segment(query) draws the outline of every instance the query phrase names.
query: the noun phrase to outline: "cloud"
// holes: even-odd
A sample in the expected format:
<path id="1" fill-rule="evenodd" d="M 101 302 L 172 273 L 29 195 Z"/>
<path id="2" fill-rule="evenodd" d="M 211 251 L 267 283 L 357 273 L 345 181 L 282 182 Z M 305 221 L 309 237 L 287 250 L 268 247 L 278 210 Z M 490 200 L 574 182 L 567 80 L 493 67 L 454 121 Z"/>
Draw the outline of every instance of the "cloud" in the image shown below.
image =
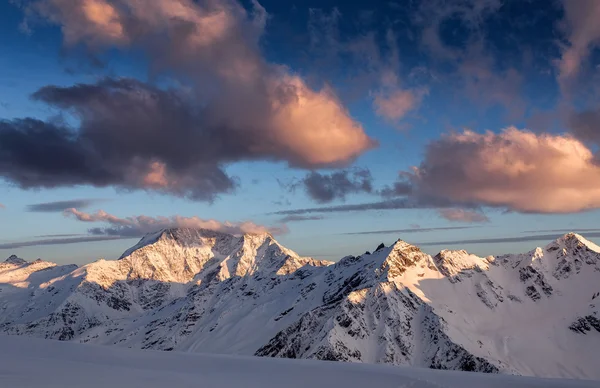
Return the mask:
<path id="1" fill-rule="evenodd" d="M 504 243 L 512 243 L 536 241 L 551 241 L 563 235 L 561 234 L 547 234 L 543 235 L 535 235 L 514 237 L 492 238 L 469 239 L 465 240 L 455 240 L 445 241 L 425 242 L 417 243 L 417 245 L 424 246 L 451 245 L 485 244 Z M 600 232 L 598 233 L 586 233 L 585 237 L 589 238 L 600 237 Z"/>
<path id="2" fill-rule="evenodd" d="M 356 169 L 339 171 L 329 174 L 321 174 L 317 172 L 310 172 L 300 183 L 292 184 L 291 189 L 294 190 L 300 185 L 304 188 L 308 195 L 318 203 L 327 203 L 339 199 L 344 200 L 348 194 L 364 192 L 368 193 L 372 192 L 372 177 L 369 169 L 360 169 Z"/>
<path id="3" fill-rule="evenodd" d="M 213 200 L 218 194 L 232 192 L 238 183 L 225 172 L 225 166 L 233 162 L 259 160 L 282 161 L 293 167 L 310 169 L 347 166 L 359 155 L 377 145 L 351 116 L 330 88 L 311 89 L 302 78 L 284 66 L 267 62 L 260 51 L 260 38 L 264 32 L 267 14 L 257 2 L 250 13 L 234 0 L 218 0 L 195 2 L 187 0 L 159 0 L 148 2 L 129 0 L 88 0 L 77 2 L 62 0 L 38 0 L 29 5 L 27 14 L 40 16 L 61 27 L 66 47 L 83 46 L 94 52 L 115 48 L 143 50 L 149 59 L 151 74 L 163 87 L 127 78 L 108 78 L 93 84 L 80 84 L 68 87 L 46 86 L 32 96 L 58 110 L 67 119 L 60 121 L 42 121 L 29 118 L 0 122 L 0 175 L 23 188 L 86 185 L 148 190 L 200 200 Z"/>
<path id="4" fill-rule="evenodd" d="M 564 228 L 566 229 L 559 229 L 537 230 L 532 230 L 522 232 L 524 233 L 539 233 L 556 232 L 567 233 L 571 232 L 575 233 L 592 232 L 600 232 L 600 229 L 594 228 L 587 228 L 581 229 L 573 228 L 575 229 L 570 229 Z"/>
<path id="5" fill-rule="evenodd" d="M 558 64 L 559 74 L 559 80 L 564 88 L 565 83 L 576 77 L 581 69 L 583 63 L 589 56 L 592 48 L 600 43 L 600 24 L 597 22 L 600 17 L 600 3 L 595 0 L 585 0 L 573 1 L 563 0 L 563 4 L 565 17 L 563 27 L 566 36 L 567 44 L 562 46 L 562 51 L 561 58 Z"/>
<path id="6" fill-rule="evenodd" d="M 401 179 L 396 181 L 390 186 L 386 186 L 377 192 L 383 197 L 386 198 L 392 198 L 396 197 L 407 196 L 411 194 L 413 189 L 412 184 L 408 181 L 406 179 L 407 174 L 401 173 L 400 176 Z"/>
<path id="7" fill-rule="evenodd" d="M 83 234 L 48 234 L 46 235 L 39 235 L 34 237 L 38 238 L 42 238 L 57 237 L 68 237 L 83 236 Z"/>
<path id="8" fill-rule="evenodd" d="M 460 44 L 453 44 L 443 39 L 449 36 L 459 39 L 470 40 L 480 38 L 481 30 L 485 20 L 498 11 L 502 6 L 502 0 L 462 0 L 449 2 L 444 0 L 421 1 L 419 10 L 413 17 L 413 23 L 422 27 L 421 45 L 437 58 L 453 61 L 457 59 L 461 50 L 465 46 Z M 476 36 L 454 36 L 461 33 L 459 27 L 451 34 L 444 35 L 442 32 L 446 22 L 453 22 L 471 34 Z"/>
<path id="9" fill-rule="evenodd" d="M 395 184 L 377 192 L 386 199 L 378 202 L 285 210 L 276 214 L 301 214 L 400 209 L 436 209 L 440 216 L 452 221 L 475 222 L 486 222 L 487 218 L 479 209 L 483 207 L 494 207 L 525 213 L 571 213 L 600 208 L 600 166 L 594 153 L 584 143 L 569 135 L 537 134 L 510 126 L 500 133 L 488 132 L 481 134 L 468 130 L 458 133 L 447 134 L 427 145 L 424 158 L 420 165 L 409 171 L 401 171 Z"/>
<path id="10" fill-rule="evenodd" d="M 600 167 L 595 162 L 593 152 L 578 140 L 568 135 L 538 134 L 510 127 L 498 134 L 490 132 L 480 134 L 467 130 L 461 133 L 448 134 L 426 146 L 425 157 L 420 166 L 405 174 L 402 178 L 413 186 L 412 195 L 417 198 L 433 198 L 460 205 L 499 207 L 521 212 L 548 213 L 572 213 L 600 207 Z"/>
<path id="11" fill-rule="evenodd" d="M 394 122 L 399 120 L 405 116 L 409 112 L 418 107 L 423 97 L 427 93 L 424 91 L 419 91 L 405 90 L 398 88 L 394 88 L 391 90 L 385 91 L 381 91 L 375 94 L 373 102 L 376 114 L 390 121 Z"/>
<path id="12" fill-rule="evenodd" d="M 598 145 L 600 145 L 600 108 L 596 108 L 579 112 L 573 112 L 569 117 L 568 122 L 571 133 L 576 137 L 583 142 Z"/>
<path id="13" fill-rule="evenodd" d="M 88 230 L 89 234 L 98 235 L 128 237 L 140 237 L 148 233 L 155 232 L 162 229 L 179 227 L 186 228 L 208 229 L 225 233 L 237 235 L 248 233 L 265 233 L 280 234 L 287 233 L 287 228 L 283 225 L 276 227 L 266 227 L 250 222 L 221 222 L 214 220 L 206 220 L 196 217 L 185 217 L 181 216 L 163 217 L 136 216 L 124 218 L 120 218 L 104 211 L 100 210 L 95 213 L 87 213 L 71 208 L 64 211 L 65 216 L 72 217 L 82 222 L 95 223 L 104 223 L 110 225 L 105 227 L 95 227 Z"/>
<path id="14" fill-rule="evenodd" d="M 271 213 L 269 214 L 288 215 L 295 215 L 315 213 L 326 213 L 349 212 L 360 211 L 383 210 L 406 209 L 425 208 L 437 207 L 432 205 L 421 205 L 408 198 L 396 198 L 387 200 L 367 203 L 338 205 L 321 207 L 319 207 L 283 210 Z"/>
<path id="15" fill-rule="evenodd" d="M 290 215 L 283 217 L 278 221 L 283 224 L 291 222 L 310 221 L 317 220 L 321 220 L 325 217 L 319 216 L 311 216 L 293 215 Z"/>
<path id="16" fill-rule="evenodd" d="M 376 114 L 391 123 L 396 124 L 411 111 L 416 110 L 427 93 L 427 88 L 402 82 L 399 71 L 401 66 L 397 39 L 392 27 L 386 29 L 382 40 L 379 34 L 382 25 L 378 25 L 376 30 L 365 29 L 371 22 L 359 23 L 353 26 L 361 32 L 353 34 L 341 29 L 342 14 L 336 7 L 329 12 L 312 7 L 309 11 L 308 27 L 310 52 L 312 60 L 316 60 L 319 73 L 327 80 L 336 79 L 346 98 L 362 98 L 367 94 L 372 100 L 372 106 Z"/>
<path id="17" fill-rule="evenodd" d="M 512 66 L 505 69 L 499 69 L 494 62 L 492 54 L 484 48 L 482 43 L 476 43 L 469 46 L 457 69 L 458 77 L 462 83 L 461 88 L 469 100 L 488 108 L 497 105 L 505 108 L 510 119 L 518 119 L 523 117 L 527 106 L 522 93 L 522 88 L 524 81 L 523 75 Z"/>
<path id="18" fill-rule="evenodd" d="M 0 243 L 0 249 L 14 249 L 33 246 L 54 245 L 72 244 L 77 243 L 91 242 L 108 241 L 120 239 L 122 237 L 116 236 L 84 236 L 82 237 L 62 238 L 58 238 L 26 241 L 5 243 Z"/>
<path id="19" fill-rule="evenodd" d="M 75 199 L 71 200 L 50 202 L 39 203 L 35 204 L 27 205 L 27 211 L 32 212 L 61 212 L 66 209 L 71 208 L 84 208 L 89 206 L 96 202 L 101 201 L 96 199 Z"/>
<path id="20" fill-rule="evenodd" d="M 272 204 L 279 206 L 290 206 L 291 204 L 291 202 L 286 198 L 282 196 L 280 196 L 280 198 L 278 200 L 272 201 Z M 282 184 L 278 179 L 278 182 L 283 189 L 289 190 L 290 188 L 290 186 Z"/>
<path id="21" fill-rule="evenodd" d="M 490 221 L 488 217 L 484 214 L 478 211 L 476 211 L 458 208 L 447 208 L 445 209 L 438 209 L 437 211 L 440 216 L 445 219 L 449 221 L 455 222 L 476 223 L 481 223 Z"/>
<path id="22" fill-rule="evenodd" d="M 450 86 L 458 96 L 463 97 L 485 109 L 498 105 L 505 108 L 510 118 L 522 118 L 525 112 L 526 104 L 521 92 L 524 78 L 518 70 L 510 64 L 515 58 L 507 59 L 503 57 L 498 59 L 497 50 L 489 40 L 487 22 L 501 11 L 504 2 L 500 0 L 460 0 L 456 1 L 433 0 L 420 2 L 419 8 L 412 17 L 412 22 L 420 32 L 420 44 L 431 57 L 433 63 L 440 62 L 441 66 L 436 67 L 430 64 L 435 74 L 435 78 L 442 82 L 444 86 Z M 510 15 L 502 22 L 511 23 L 515 15 Z M 504 39 L 511 39 L 509 28 Z"/>
<path id="23" fill-rule="evenodd" d="M 461 226 L 459 227 L 440 227 L 430 228 L 412 227 L 409 229 L 384 230 L 374 231 L 367 231 L 357 232 L 343 233 L 349 235 L 359 235 L 382 234 L 389 234 L 422 233 L 438 231 L 457 230 L 469 229 L 474 227 L 466 226 Z"/>
<path id="24" fill-rule="evenodd" d="M 376 114 L 390 122 L 394 123 L 406 116 L 409 112 L 418 108 L 424 97 L 428 94 L 428 90 L 424 87 L 411 89 L 403 88 L 401 84 L 396 70 L 392 69 L 399 67 L 400 62 L 395 35 L 388 31 L 387 37 L 388 45 L 391 49 L 391 57 L 390 64 L 381 72 L 379 89 L 373 92 L 373 106 Z"/>

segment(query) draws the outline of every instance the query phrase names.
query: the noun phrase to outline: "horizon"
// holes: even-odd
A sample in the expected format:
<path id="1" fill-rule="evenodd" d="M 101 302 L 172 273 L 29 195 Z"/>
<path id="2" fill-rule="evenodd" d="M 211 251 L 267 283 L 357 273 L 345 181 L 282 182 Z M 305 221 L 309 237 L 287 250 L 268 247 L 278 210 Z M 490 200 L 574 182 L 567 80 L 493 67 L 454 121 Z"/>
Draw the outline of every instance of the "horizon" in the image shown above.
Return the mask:
<path id="1" fill-rule="evenodd" d="M 552 240 L 547 237 L 574 231 L 600 245 L 600 31 L 594 23 L 600 15 L 600 2 L 487 0 L 380 2 L 298 0 L 293 4 L 272 0 L 156 0 L 143 6 L 132 0 L 89 0 L 78 2 L 47 0 L 19 0 L 0 3 L 0 139 L 0 255 L 81 265 L 101 258 L 116 259 L 146 233 L 167 227 L 206 228 L 233 234 L 266 231 L 298 254 L 331 261 L 374 249 L 379 243 L 401 238 L 432 255 L 443 249 L 464 249 L 479 256 L 527 252 Z"/>
<path id="2" fill-rule="evenodd" d="M 468 254 L 473 254 L 482 258 L 492 256 L 500 256 L 506 254 L 523 254 L 528 253 L 538 248 L 543 248 L 564 237 L 570 234 L 574 234 L 592 243 L 597 244 L 597 242 L 589 238 L 582 234 L 574 232 L 568 232 L 558 235 L 548 234 L 536 236 L 532 235 L 522 237 L 508 238 L 508 240 L 525 240 L 520 243 L 527 243 L 535 241 L 544 241 L 545 243 L 534 247 L 525 251 L 511 252 L 502 252 L 491 254 L 481 254 L 479 252 L 459 247 L 463 244 L 467 246 L 472 245 L 501 244 L 506 243 L 507 238 L 494 238 L 482 243 L 478 240 L 470 241 L 457 241 L 426 243 L 416 243 L 406 239 L 398 238 L 390 242 L 382 241 L 378 244 L 384 244 L 385 247 L 389 247 L 399 241 L 404 241 L 410 245 L 415 246 L 425 253 L 432 257 L 446 250 L 452 251 L 465 250 Z M 124 254 L 136 247 L 147 237 L 154 234 L 162 234 L 171 229 L 187 229 L 211 231 L 210 229 L 188 228 L 166 228 L 153 232 L 149 232 L 134 243 L 125 248 L 119 256 L 115 257 L 99 257 L 77 263 L 73 262 L 66 262 L 62 260 L 56 261 L 40 258 L 27 258 L 21 257 L 15 254 L 10 254 L 5 260 L 15 257 L 22 259 L 29 262 L 39 259 L 61 265 L 70 264 L 75 264 L 78 266 L 83 266 L 101 260 L 120 260 Z M 330 258 L 316 257 L 302 254 L 292 247 L 283 245 L 295 252 L 301 257 L 308 257 L 319 260 L 326 260 L 334 263 L 349 255 L 355 256 L 359 256 L 363 255 L 367 252 L 375 252 L 375 246 L 360 253 L 353 253 L 335 258 Z M 265 234 L 270 236 L 279 243 L 276 236 L 274 236 L 269 232 L 259 232 L 255 233 L 249 232 L 249 233 L 234 235 L 236 237 L 242 237 L 245 235 L 261 235 Z M 438 247 L 450 246 L 454 248 L 430 248 L 429 247 Z M 132 239 L 122 239 L 129 242 Z M 144 246 L 149 245 L 154 242 L 143 245 Z M 596 235 L 600 236 L 600 232 Z"/>

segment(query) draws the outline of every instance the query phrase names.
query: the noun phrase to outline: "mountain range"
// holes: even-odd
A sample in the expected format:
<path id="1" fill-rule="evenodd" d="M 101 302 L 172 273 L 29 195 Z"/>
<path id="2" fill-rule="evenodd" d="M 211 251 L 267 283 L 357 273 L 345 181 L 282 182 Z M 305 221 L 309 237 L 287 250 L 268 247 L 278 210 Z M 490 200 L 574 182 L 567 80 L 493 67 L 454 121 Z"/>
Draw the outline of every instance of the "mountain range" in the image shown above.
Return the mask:
<path id="1" fill-rule="evenodd" d="M 600 340 L 600 247 L 572 232 L 542 247 L 523 254 L 479 257 L 462 250 L 444 250 L 432 257 L 402 239 L 358 256 L 347 256 L 335 263 L 302 257 L 281 245 L 269 233 L 238 236 L 201 229 L 166 229 L 146 236 L 116 260 L 100 260 L 80 267 L 37 260 L 29 263 L 13 255 L 0 265 L 0 333 L 133 348 L 390 364 L 445 369 L 540 376 L 600 379 L 600 362 L 597 356 Z"/>

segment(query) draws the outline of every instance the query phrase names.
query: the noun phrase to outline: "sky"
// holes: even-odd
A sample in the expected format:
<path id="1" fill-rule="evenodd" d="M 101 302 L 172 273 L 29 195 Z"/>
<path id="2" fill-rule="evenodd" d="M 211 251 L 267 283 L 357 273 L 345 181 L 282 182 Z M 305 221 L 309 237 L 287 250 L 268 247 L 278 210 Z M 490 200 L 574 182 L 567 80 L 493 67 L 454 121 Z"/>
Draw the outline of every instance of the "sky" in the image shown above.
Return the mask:
<path id="1" fill-rule="evenodd" d="M 7 0 L 0 5 L 0 255 L 81 264 L 101 258 L 114 259 L 146 233 L 169 227 L 202 227 L 235 234 L 269 232 L 284 245 L 304 255 L 331 260 L 363 252 L 402 238 L 433 254 L 442 249 L 464 249 L 479 255 L 526 252 L 572 230 L 600 242 L 600 24 L 600 1 L 541 0 L 323 1 L 153 0 Z"/>

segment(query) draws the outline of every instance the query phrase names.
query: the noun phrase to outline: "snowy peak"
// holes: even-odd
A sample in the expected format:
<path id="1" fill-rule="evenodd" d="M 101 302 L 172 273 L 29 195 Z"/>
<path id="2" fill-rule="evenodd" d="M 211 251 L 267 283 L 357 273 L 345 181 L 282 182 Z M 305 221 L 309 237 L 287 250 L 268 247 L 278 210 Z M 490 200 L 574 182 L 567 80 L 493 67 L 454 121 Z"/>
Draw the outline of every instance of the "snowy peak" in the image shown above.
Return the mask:
<path id="1" fill-rule="evenodd" d="M 387 253 L 382 267 L 386 270 L 388 278 L 394 278 L 402 275 L 411 268 L 428 266 L 432 266 L 431 257 L 422 251 L 418 247 L 399 239 L 393 245 L 382 251 Z"/>
<path id="2" fill-rule="evenodd" d="M 545 247 L 524 254 L 482 258 L 461 250 L 444 250 L 433 257 L 401 239 L 386 247 L 382 244 L 371 253 L 345 257 L 336 264 L 302 257 L 281 245 L 269 233 L 237 236 L 201 229 L 166 229 L 146 236 L 116 261 L 101 260 L 79 268 L 43 262 L 0 265 L 0 332 L 58 339 L 148 349 L 176 350 L 384 363 L 489 372 L 595 377 L 599 375 L 595 353 L 600 345 L 597 301 L 600 296 L 600 249 L 577 234 L 567 234 Z M 14 257 L 9 261 L 23 263 Z"/>
<path id="3" fill-rule="evenodd" d="M 146 279 L 165 282 L 186 283 L 190 281 L 208 265 L 216 260 L 220 261 L 236 252 L 241 247 L 242 239 L 229 234 L 217 232 L 205 229 L 181 228 L 169 228 L 145 235 L 136 245 L 124 252 L 120 259 L 115 262 L 96 262 L 87 266 L 87 274 L 94 274 L 120 280 Z"/>
<path id="4" fill-rule="evenodd" d="M 170 228 L 144 236 L 135 246 L 125 252 L 119 260 L 122 271 L 127 271 L 127 279 L 149 279 L 181 283 L 187 283 L 197 276 L 200 280 L 208 276 L 212 279 L 224 280 L 228 278 L 250 276 L 258 272 L 288 274 L 308 264 L 318 266 L 326 264 L 307 258 L 302 258 L 297 254 L 281 245 L 268 233 L 250 233 L 240 236 L 204 229 L 182 228 Z"/>
<path id="5" fill-rule="evenodd" d="M 489 265 L 488 261 L 477 256 L 470 254 L 464 250 L 443 250 L 433 257 L 433 260 L 440 273 L 441 273 L 447 277 L 453 277 L 465 271 L 475 270 L 476 271 L 489 269 Z"/>
<path id="6" fill-rule="evenodd" d="M 576 254 L 582 251 L 589 251 L 597 253 L 600 253 L 600 247 L 578 234 L 574 233 L 567 233 L 546 246 L 545 249 L 547 251 L 551 251 L 562 250 L 566 253 L 572 254 Z"/>
<path id="7" fill-rule="evenodd" d="M 231 251 L 224 250 L 222 253 L 227 256 L 223 263 L 227 264 L 230 273 L 236 276 L 247 276 L 259 273 L 282 275 L 287 275 L 307 265 L 315 267 L 331 265 L 331 262 L 317 260 L 310 258 L 301 257 L 295 252 L 286 248 L 277 242 L 270 233 L 261 233 L 259 234 L 246 234 L 240 237 L 238 245 Z"/>
<path id="8" fill-rule="evenodd" d="M 22 265 L 27 263 L 27 261 L 21 258 L 20 258 L 13 254 L 14 255 L 9 256 L 4 262 L 8 264 L 17 265 Z"/>
<path id="9" fill-rule="evenodd" d="M 146 235 L 135 245 L 124 252 L 121 258 L 127 257 L 137 250 L 141 249 L 145 247 L 157 244 L 163 245 L 170 245 L 184 247 L 207 246 L 213 246 L 217 248 L 222 247 L 226 249 L 233 243 L 237 242 L 239 239 L 232 235 L 206 229 L 184 228 L 167 228 L 154 233 L 150 233 Z"/>
<path id="10" fill-rule="evenodd" d="M 587 267 L 591 267 L 600 272 L 600 247 L 586 239 L 580 235 L 573 233 L 568 233 L 541 249 L 534 251 L 533 259 L 536 265 L 544 267 L 551 271 L 551 275 L 557 279 L 565 279 L 571 277 L 572 274 L 578 274 Z"/>
<path id="11" fill-rule="evenodd" d="M 244 276 L 251 275 L 257 272 L 276 272 L 290 257 L 298 258 L 297 254 L 283 247 L 279 244 L 268 234 L 245 234 L 239 240 L 238 246 L 228 252 L 221 252 L 228 256 L 224 261 L 231 275 L 240 276 Z"/>

